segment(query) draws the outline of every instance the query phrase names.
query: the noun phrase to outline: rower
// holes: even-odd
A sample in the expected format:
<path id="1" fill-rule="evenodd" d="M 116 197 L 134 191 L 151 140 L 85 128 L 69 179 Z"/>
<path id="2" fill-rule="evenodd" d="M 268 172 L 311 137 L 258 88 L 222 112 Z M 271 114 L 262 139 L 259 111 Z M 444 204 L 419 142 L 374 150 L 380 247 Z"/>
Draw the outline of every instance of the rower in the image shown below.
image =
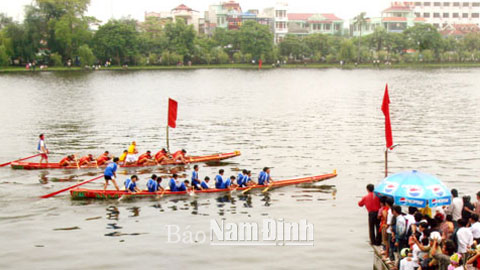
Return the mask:
<path id="1" fill-rule="evenodd" d="M 172 177 L 169 182 L 170 191 L 174 192 L 177 191 L 178 191 L 177 188 L 178 175 L 175 172 L 172 176 Z"/>
<path id="2" fill-rule="evenodd" d="M 199 167 L 198 165 L 194 165 L 191 179 L 192 185 L 194 189 L 199 190 L 201 189 L 201 181 L 199 179 L 198 170 L 199 172 Z"/>
<path id="3" fill-rule="evenodd" d="M 189 181 L 187 180 L 185 180 L 178 185 L 177 186 L 177 191 L 186 191 L 190 188 Z"/>
<path id="4" fill-rule="evenodd" d="M 149 192 L 156 192 L 160 190 L 164 190 L 161 186 L 162 177 L 157 177 L 154 173 L 149 180 L 147 182 L 147 188 Z"/>
<path id="5" fill-rule="evenodd" d="M 231 176 L 230 178 L 227 178 L 227 180 L 223 182 L 222 189 L 228 189 L 232 187 L 234 188 L 238 185 L 234 184 L 235 178 L 236 180 L 235 176 Z"/>
<path id="6" fill-rule="evenodd" d="M 254 183 L 256 182 L 252 181 L 251 176 L 251 172 L 252 171 L 248 170 L 246 175 L 243 181 L 243 183 L 247 186 L 252 186 L 256 184 Z"/>
<path id="7" fill-rule="evenodd" d="M 168 158 L 168 153 L 166 149 L 165 148 L 161 148 L 163 149 L 161 150 L 155 154 L 155 160 L 157 163 L 161 163 L 163 161 Z"/>
<path id="8" fill-rule="evenodd" d="M 224 181 L 223 178 L 224 171 L 225 170 L 221 169 L 220 168 L 219 173 L 215 178 L 215 188 L 220 189 L 222 188 L 223 182 Z"/>
<path id="9" fill-rule="evenodd" d="M 200 186 L 202 190 L 209 189 L 209 187 L 208 183 L 210 180 L 210 179 L 207 175 L 202 182 Z"/>
<path id="10" fill-rule="evenodd" d="M 137 165 L 152 165 L 156 163 L 151 155 L 151 151 L 149 149 L 147 152 L 139 156 L 137 163 Z"/>
<path id="11" fill-rule="evenodd" d="M 138 152 L 136 147 L 136 143 L 134 140 L 128 148 L 128 152 L 125 160 L 125 164 L 133 164 L 137 162 L 137 156 Z"/>
<path id="12" fill-rule="evenodd" d="M 69 155 L 60 160 L 59 165 L 62 167 L 72 166 L 76 164 L 75 160 L 75 156 L 73 155 Z"/>
<path id="13" fill-rule="evenodd" d="M 172 156 L 174 162 L 178 161 L 182 161 L 180 162 L 185 164 L 189 162 L 185 159 L 185 154 L 187 153 L 185 149 L 181 149 L 183 150 L 180 150 L 174 153 Z"/>
<path id="14" fill-rule="evenodd" d="M 104 180 L 105 178 L 104 190 L 106 190 L 109 181 L 112 181 L 117 191 L 119 190 L 119 188 L 115 180 L 116 176 L 116 171 L 118 167 L 119 158 L 114 158 L 112 162 L 107 165 L 104 171 Z"/>
<path id="15" fill-rule="evenodd" d="M 44 160 L 45 160 L 48 165 L 48 150 L 46 146 L 44 138 L 44 134 L 40 134 L 39 136 L 39 140 L 37 148 L 41 156 L 40 163 L 41 165 Z"/>
<path id="16" fill-rule="evenodd" d="M 273 180 L 270 176 L 270 168 L 266 167 L 260 172 L 258 179 L 258 185 L 269 185 L 271 181 L 272 183 L 273 181 Z"/>
<path id="17" fill-rule="evenodd" d="M 124 150 L 122 154 L 121 154 L 119 158 L 119 163 L 120 161 L 123 165 L 125 163 L 126 157 L 128 153 L 128 150 Z"/>
<path id="18" fill-rule="evenodd" d="M 124 182 L 125 187 L 125 191 L 127 192 L 131 192 L 136 193 L 134 192 L 139 192 L 141 191 L 136 185 L 137 180 L 138 182 L 138 176 L 134 175 L 132 175 L 131 178 L 125 180 L 125 184 Z"/>
<path id="19" fill-rule="evenodd" d="M 79 163 L 78 161 L 79 166 L 88 165 L 95 160 L 92 154 L 88 154 L 88 155 L 83 157 L 79 159 Z"/>
<path id="20" fill-rule="evenodd" d="M 97 158 L 97 165 L 100 166 L 105 165 L 111 158 L 109 154 L 109 151 L 105 151 L 104 153 Z"/>
<path id="21" fill-rule="evenodd" d="M 239 187 L 243 187 L 246 186 L 246 180 L 245 182 L 247 175 L 247 170 L 245 169 L 240 173 L 238 174 L 237 179 L 237 183 Z"/>

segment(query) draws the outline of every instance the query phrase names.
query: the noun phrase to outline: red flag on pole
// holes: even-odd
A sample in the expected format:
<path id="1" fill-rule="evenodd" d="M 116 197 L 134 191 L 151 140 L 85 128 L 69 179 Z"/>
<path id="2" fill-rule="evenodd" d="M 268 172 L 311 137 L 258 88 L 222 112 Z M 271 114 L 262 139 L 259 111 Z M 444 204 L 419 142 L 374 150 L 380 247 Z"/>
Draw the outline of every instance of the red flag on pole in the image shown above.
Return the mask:
<path id="1" fill-rule="evenodd" d="M 174 100 L 169 98 L 168 113 L 168 126 L 172 128 L 176 128 L 177 112 L 178 103 Z"/>
<path id="2" fill-rule="evenodd" d="M 261 69 L 262 67 L 263 61 L 261 60 L 263 59 L 259 59 L 258 65 L 259 63 L 258 68 Z"/>
<path id="3" fill-rule="evenodd" d="M 390 118 L 389 106 L 390 102 L 388 91 L 388 84 L 386 84 L 384 96 L 382 106 L 382 111 L 385 117 L 385 131 L 386 143 L 386 147 L 389 148 L 393 145 L 393 141 L 392 134 Z"/>

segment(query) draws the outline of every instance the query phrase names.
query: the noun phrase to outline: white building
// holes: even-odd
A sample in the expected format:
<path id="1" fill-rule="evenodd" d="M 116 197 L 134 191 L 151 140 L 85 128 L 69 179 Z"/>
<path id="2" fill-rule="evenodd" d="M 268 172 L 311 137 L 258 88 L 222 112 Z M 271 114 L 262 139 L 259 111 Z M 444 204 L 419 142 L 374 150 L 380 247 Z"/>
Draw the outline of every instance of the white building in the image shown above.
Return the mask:
<path id="1" fill-rule="evenodd" d="M 156 17 L 162 20 L 165 20 L 175 22 L 178 20 L 182 20 L 188 25 L 193 25 L 194 28 L 198 33 L 199 29 L 199 21 L 200 19 L 199 12 L 192 9 L 182 4 L 169 11 L 163 12 L 145 12 L 145 19 L 149 17 Z"/>
<path id="2" fill-rule="evenodd" d="M 272 18 L 273 22 L 274 43 L 282 42 L 288 33 L 288 4 L 285 2 L 278 2 L 274 7 L 268 8 L 263 10 L 263 16 L 267 18 Z"/>
<path id="3" fill-rule="evenodd" d="M 408 5 L 413 8 L 413 11 L 416 17 L 420 18 L 424 18 L 426 23 L 431 24 L 441 29 L 445 28 L 447 25 L 462 24 L 473 24 L 480 25 L 480 2 L 470 1 L 456 2 L 458 1 L 423 1 L 421 2 L 403 2 L 403 4 Z"/>

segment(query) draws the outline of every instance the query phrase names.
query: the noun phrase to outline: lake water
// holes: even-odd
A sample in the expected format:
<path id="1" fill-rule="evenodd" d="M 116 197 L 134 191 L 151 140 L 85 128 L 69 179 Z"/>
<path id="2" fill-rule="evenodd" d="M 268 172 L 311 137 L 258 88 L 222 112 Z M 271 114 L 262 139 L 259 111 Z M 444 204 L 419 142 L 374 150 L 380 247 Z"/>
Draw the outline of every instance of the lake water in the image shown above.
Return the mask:
<path id="1" fill-rule="evenodd" d="M 390 172 L 416 169 L 436 175 L 450 187 L 458 188 L 461 194 L 473 195 L 479 190 L 480 120 L 480 69 L 390 70 L 278 70 L 263 71 L 217 70 L 67 73 L 0 74 L 0 113 L 1 163 L 35 153 L 38 134 L 45 133 L 53 162 L 68 154 L 98 154 L 105 150 L 118 154 L 136 139 L 140 151 L 156 151 L 165 145 L 165 128 L 168 96 L 179 101 L 177 128 L 170 131 L 172 151 L 183 148 L 195 155 L 241 150 L 242 155 L 219 166 L 200 165 L 200 177 L 214 177 L 219 168 L 225 168 L 227 176 L 237 174 L 236 169 L 251 168 L 255 180 L 262 167 L 271 165 L 273 179 L 285 179 L 329 173 L 336 169 L 339 177 L 312 185 L 291 186 L 273 190 L 266 194 L 256 191 L 247 196 L 218 194 L 118 201 L 72 201 L 68 192 L 50 199 L 40 200 L 39 196 L 94 177 L 99 171 L 14 171 L 8 167 L 0 168 L 0 269 L 28 269 L 129 268 L 223 268 L 244 269 L 249 266 L 256 268 L 347 269 L 371 269 L 373 256 L 368 243 L 366 211 L 356 206 L 368 183 L 378 183 L 383 177 L 384 119 L 380 109 L 385 83 L 389 82 L 394 142 L 401 144 L 390 156 Z M 167 225 L 178 225 L 184 230 L 209 233 L 210 220 L 233 222 L 260 222 L 268 218 L 294 222 L 305 219 L 314 224 L 314 246 L 273 246 L 241 247 L 211 246 L 209 241 L 190 244 L 167 243 Z M 148 176 L 159 168 L 138 170 L 140 187 L 144 187 Z M 99 180 L 83 186 L 87 188 L 101 188 L 103 182 Z M 120 183 L 131 172 L 121 170 Z"/>

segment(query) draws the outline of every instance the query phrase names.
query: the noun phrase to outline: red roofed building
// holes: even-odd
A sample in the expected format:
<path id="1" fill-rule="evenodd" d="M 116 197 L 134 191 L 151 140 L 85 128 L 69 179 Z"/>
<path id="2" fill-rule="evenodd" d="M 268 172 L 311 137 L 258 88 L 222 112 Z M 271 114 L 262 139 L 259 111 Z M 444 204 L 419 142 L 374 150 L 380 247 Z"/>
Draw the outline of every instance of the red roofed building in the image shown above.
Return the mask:
<path id="1" fill-rule="evenodd" d="M 441 34 L 445 36 L 452 36 L 456 38 L 461 38 L 470 33 L 479 33 L 480 31 L 480 27 L 476 24 L 455 24 L 451 25 L 447 25 L 444 29 L 440 31 Z"/>
<path id="2" fill-rule="evenodd" d="M 296 35 L 306 35 L 315 33 L 330 34 L 338 34 L 342 33 L 344 21 L 333 14 L 296 13 L 288 13 L 288 33 Z"/>
<path id="3" fill-rule="evenodd" d="M 169 11 L 161 12 L 145 12 L 145 19 L 149 17 L 155 17 L 163 21 L 170 21 L 175 22 L 178 20 L 182 20 L 188 25 L 193 25 L 195 30 L 199 32 L 199 12 L 194 10 L 183 4 L 181 4 Z"/>

